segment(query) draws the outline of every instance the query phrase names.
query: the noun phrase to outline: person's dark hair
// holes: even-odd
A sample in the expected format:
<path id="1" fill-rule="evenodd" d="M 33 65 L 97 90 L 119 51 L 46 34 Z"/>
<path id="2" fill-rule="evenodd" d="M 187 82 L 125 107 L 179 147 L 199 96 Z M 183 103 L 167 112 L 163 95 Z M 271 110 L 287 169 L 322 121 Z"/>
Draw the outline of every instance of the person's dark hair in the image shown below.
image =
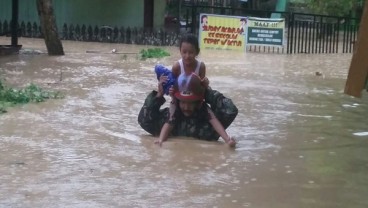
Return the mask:
<path id="1" fill-rule="evenodd" d="M 203 23 L 203 19 L 206 18 L 208 18 L 207 15 L 203 15 L 201 18 L 201 23 Z"/>
<path id="2" fill-rule="evenodd" d="M 193 34 L 187 33 L 189 34 L 184 34 L 181 38 L 179 44 L 179 49 L 181 49 L 182 43 L 188 43 L 192 45 L 193 45 L 197 52 L 198 55 L 200 51 L 198 39 L 198 37 Z"/>

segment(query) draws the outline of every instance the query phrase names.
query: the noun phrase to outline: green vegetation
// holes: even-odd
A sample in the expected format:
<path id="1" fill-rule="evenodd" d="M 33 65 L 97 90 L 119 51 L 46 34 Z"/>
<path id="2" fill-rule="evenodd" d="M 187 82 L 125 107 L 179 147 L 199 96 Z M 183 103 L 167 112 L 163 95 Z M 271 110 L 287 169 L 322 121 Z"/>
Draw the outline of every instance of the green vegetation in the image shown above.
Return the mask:
<path id="1" fill-rule="evenodd" d="M 170 54 L 164 50 L 160 48 L 152 48 L 145 50 L 146 49 L 142 49 L 140 52 L 140 57 L 143 61 L 144 60 L 148 58 L 161 58 L 166 56 L 170 56 Z"/>
<path id="2" fill-rule="evenodd" d="M 54 99 L 63 98 L 63 96 L 59 93 L 61 92 L 56 92 L 46 91 L 37 86 L 33 84 L 31 84 L 25 88 L 23 89 L 16 89 L 4 86 L 0 79 L 0 114 L 6 112 L 6 108 L 13 106 L 17 104 L 23 104 L 31 102 L 42 102 L 46 100 L 47 99 Z"/>
<path id="3" fill-rule="evenodd" d="M 361 14 L 357 14 L 355 13 L 360 13 L 359 9 L 363 8 L 363 1 L 361 0 L 305 0 L 304 2 L 311 11 L 317 14 L 329 15 L 338 16 L 347 16 L 352 15 L 359 18 Z"/>

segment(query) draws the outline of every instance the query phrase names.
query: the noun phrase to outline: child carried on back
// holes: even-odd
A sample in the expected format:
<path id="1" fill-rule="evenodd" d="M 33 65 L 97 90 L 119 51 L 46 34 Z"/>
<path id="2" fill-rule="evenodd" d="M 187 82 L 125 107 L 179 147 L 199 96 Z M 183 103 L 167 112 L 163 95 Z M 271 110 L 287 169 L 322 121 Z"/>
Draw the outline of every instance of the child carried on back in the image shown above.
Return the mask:
<path id="1" fill-rule="evenodd" d="M 209 81 L 206 76 L 206 67 L 204 63 L 196 59 L 200 51 L 199 47 L 198 38 L 193 35 L 189 34 L 182 37 L 179 44 L 180 53 L 182 58 L 174 64 L 171 71 L 163 66 L 161 65 L 156 65 L 155 72 L 159 81 L 158 92 L 160 94 L 170 95 L 172 99 L 170 106 L 170 113 L 168 121 L 163 125 L 159 139 L 154 143 L 161 145 L 168 137 L 172 128 L 172 123 L 175 119 L 174 117 L 177 106 L 177 102 L 181 102 L 174 96 L 174 92 L 183 92 L 185 89 L 184 85 L 188 84 L 193 76 L 198 77 L 201 83 L 201 86 L 206 89 L 209 87 Z M 220 135 L 229 146 L 233 147 L 237 144 L 234 139 L 228 136 L 224 128 L 210 108 L 207 109 L 211 119 L 209 121 L 218 134 Z"/>

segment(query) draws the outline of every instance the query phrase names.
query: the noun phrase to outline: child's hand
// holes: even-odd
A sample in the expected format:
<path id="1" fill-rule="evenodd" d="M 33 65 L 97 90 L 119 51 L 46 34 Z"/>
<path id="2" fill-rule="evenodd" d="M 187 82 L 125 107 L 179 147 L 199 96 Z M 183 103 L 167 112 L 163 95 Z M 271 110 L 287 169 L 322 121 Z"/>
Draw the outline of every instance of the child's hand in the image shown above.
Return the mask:
<path id="1" fill-rule="evenodd" d="M 208 88 L 209 84 L 209 81 L 207 77 L 205 77 L 200 81 L 202 82 L 202 86 L 205 86 L 203 87 Z"/>

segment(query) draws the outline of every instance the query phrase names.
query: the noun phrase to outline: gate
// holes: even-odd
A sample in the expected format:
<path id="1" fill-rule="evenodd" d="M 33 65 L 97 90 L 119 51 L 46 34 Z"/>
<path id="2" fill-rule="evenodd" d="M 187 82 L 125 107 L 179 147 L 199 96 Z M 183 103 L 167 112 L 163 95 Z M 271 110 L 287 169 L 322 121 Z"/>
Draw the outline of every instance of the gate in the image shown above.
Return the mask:
<path id="1" fill-rule="evenodd" d="M 287 33 L 287 53 L 350 53 L 353 51 L 354 45 L 357 39 L 357 32 L 359 28 L 357 19 L 345 17 L 318 15 L 295 13 L 291 13 Z"/>

